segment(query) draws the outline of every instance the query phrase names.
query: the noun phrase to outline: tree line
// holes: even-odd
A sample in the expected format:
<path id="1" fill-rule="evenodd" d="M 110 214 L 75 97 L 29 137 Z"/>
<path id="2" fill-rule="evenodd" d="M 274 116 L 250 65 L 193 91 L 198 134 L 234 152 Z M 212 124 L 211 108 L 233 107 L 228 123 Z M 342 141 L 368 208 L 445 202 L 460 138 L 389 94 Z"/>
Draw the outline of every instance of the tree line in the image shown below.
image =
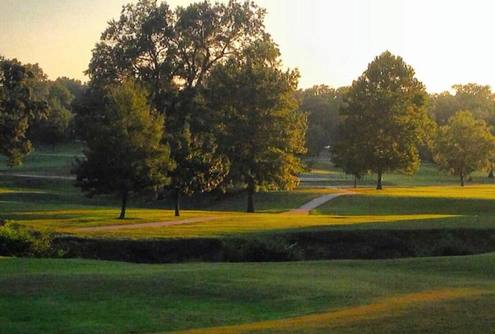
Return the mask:
<path id="1" fill-rule="evenodd" d="M 346 173 L 354 176 L 355 183 L 365 175 L 372 173 L 377 176 L 376 187 L 382 189 L 382 179 L 384 173 L 395 171 L 412 174 L 419 168 L 420 160 L 428 160 L 436 163 L 438 168 L 458 177 L 462 186 L 471 173 L 477 170 L 485 170 L 492 178 L 495 161 L 495 95 L 488 86 L 471 83 L 463 85 L 453 85 L 452 91 L 428 95 L 424 86 L 415 76 L 414 69 L 401 58 L 387 51 L 376 57 L 368 66 L 365 72 L 348 87 L 333 89 L 326 86 L 318 86 L 298 92 L 302 109 L 306 112 L 308 120 L 307 144 L 309 153 L 317 157 L 325 148 L 329 148 L 332 161 Z"/>
<path id="2" fill-rule="evenodd" d="M 230 1 L 224 4 L 205 1 L 173 9 L 167 3 L 154 0 L 141 0 L 136 3 L 124 6 L 118 19 L 110 21 L 94 49 L 87 71 L 89 82 L 85 84 L 64 77 L 49 81 L 38 65 L 24 64 L 0 57 L 0 154 L 7 156 L 10 164 L 18 164 L 31 149 L 31 140 L 48 144 L 77 139 L 84 143 L 84 156 L 76 161 L 73 169 L 78 187 L 87 195 L 118 194 L 122 204 L 120 218 L 124 218 L 128 199 L 133 194 L 149 193 L 174 198 L 175 215 L 180 215 L 181 198 L 203 192 L 245 190 L 247 195 L 247 212 L 254 212 L 254 194 L 259 190 L 293 189 L 303 168 L 302 156 L 316 156 L 328 148 L 333 162 L 357 180 L 369 173 L 377 174 L 377 188 L 381 190 L 384 172 L 399 171 L 411 174 L 417 170 L 421 159 L 432 159 L 440 168 L 459 176 L 461 183 L 476 169 L 488 169 L 492 176 L 495 153 L 492 131 L 495 121 L 495 99 L 488 86 L 472 84 L 453 86 L 453 92 L 429 95 L 412 68 L 402 58 L 387 51 L 376 57 L 350 87 L 331 88 L 322 84 L 305 90 L 297 90 L 299 71 L 283 69 L 279 49 L 264 27 L 265 10 L 250 2 Z"/>
<path id="3" fill-rule="evenodd" d="M 84 142 L 84 157 L 77 160 L 73 170 L 77 185 L 89 196 L 101 194 L 118 194 L 123 202 L 120 218 L 124 218 L 128 197 L 133 193 L 152 192 L 172 196 L 175 203 L 175 214 L 180 215 L 180 199 L 184 196 L 216 190 L 225 192 L 235 189 L 247 189 L 247 212 L 254 212 L 254 193 L 261 189 L 293 189 L 298 183 L 297 175 L 303 170 L 300 155 L 305 153 L 306 116 L 299 110 L 296 96 L 299 74 L 296 70 L 283 70 L 279 49 L 264 28 L 265 10 L 250 2 L 230 1 L 226 4 L 203 2 L 173 9 L 165 2 L 142 0 L 123 7 L 120 17 L 109 22 L 94 50 L 86 73 L 90 79 L 84 92 L 70 104 L 74 111 L 75 136 Z"/>

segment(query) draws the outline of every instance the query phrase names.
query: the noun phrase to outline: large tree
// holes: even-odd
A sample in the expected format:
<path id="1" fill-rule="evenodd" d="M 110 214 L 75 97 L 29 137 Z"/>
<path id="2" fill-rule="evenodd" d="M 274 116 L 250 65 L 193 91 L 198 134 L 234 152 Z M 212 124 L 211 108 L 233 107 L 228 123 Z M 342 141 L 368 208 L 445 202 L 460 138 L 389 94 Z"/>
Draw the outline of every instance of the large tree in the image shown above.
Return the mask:
<path id="1" fill-rule="evenodd" d="M 220 111 L 221 149 L 229 159 L 230 169 L 227 179 L 230 185 L 244 187 L 247 191 L 247 212 L 254 212 L 254 194 L 257 189 L 293 189 L 298 183 L 297 175 L 302 169 L 298 155 L 305 152 L 304 140 L 306 127 L 306 118 L 304 113 L 299 110 L 295 95 L 299 75 L 297 71 L 282 71 L 279 50 L 269 38 L 255 42 L 244 50 L 242 55 L 229 58 L 227 62 L 216 67 L 208 81 L 208 99 L 211 108 Z"/>
<path id="2" fill-rule="evenodd" d="M 166 118 L 166 137 L 171 149 L 171 155 L 179 167 L 171 174 L 171 183 L 168 187 L 174 194 L 176 201 L 176 215 L 179 215 L 179 195 L 212 190 L 223 180 L 227 172 L 226 159 L 219 154 L 210 110 L 205 108 L 202 93 L 205 79 L 209 76 L 214 65 L 239 52 L 243 47 L 264 34 L 263 22 L 265 11 L 257 7 L 254 3 L 231 0 L 227 4 L 204 1 L 173 10 L 165 3 L 159 3 L 155 0 L 142 0 L 133 5 L 127 5 L 123 9 L 119 20 L 111 21 L 108 27 L 103 33 L 100 42 L 94 50 L 88 71 L 92 85 L 103 86 L 127 76 L 131 76 L 144 83 L 149 87 L 153 104 Z"/>
<path id="3" fill-rule="evenodd" d="M 31 143 L 27 136 L 27 133 L 31 124 L 34 119 L 42 117 L 45 113 L 47 109 L 47 103 L 36 96 L 33 87 L 35 75 L 31 67 L 23 65 L 15 59 L 11 60 L 0 57 L 0 154 L 7 157 L 9 165 L 16 165 L 20 164 L 24 156 L 30 152 L 32 148 Z"/>
<path id="4" fill-rule="evenodd" d="M 368 66 L 367 70 L 353 83 L 345 97 L 345 103 L 342 109 L 342 114 L 346 137 L 341 138 L 346 145 L 338 144 L 335 148 L 335 155 L 342 157 L 346 157 L 347 146 L 354 151 L 349 157 L 359 157 L 356 161 L 364 164 L 358 168 L 352 168 L 360 171 L 369 170 L 377 174 L 377 189 L 382 189 L 382 177 L 384 173 L 389 171 L 400 170 L 406 173 L 413 173 L 419 166 L 418 145 L 426 139 L 426 126 L 429 122 L 425 109 L 427 96 L 424 85 L 416 79 L 414 69 L 405 63 L 402 58 L 386 51 L 374 59 Z M 346 161 L 341 161 L 341 165 L 346 165 Z"/>
<path id="5" fill-rule="evenodd" d="M 147 92 L 138 85 L 131 81 L 127 81 L 122 84 L 109 88 L 108 95 L 104 96 L 105 100 L 102 104 L 102 108 L 93 114 L 91 127 L 86 129 L 84 133 L 85 146 L 84 153 L 85 157 L 77 161 L 74 172 L 77 176 L 76 184 L 89 196 L 100 194 L 118 194 L 122 202 L 120 219 L 125 218 L 126 207 L 129 194 L 151 188 L 155 190 L 168 182 L 167 172 L 174 167 L 169 158 L 169 147 L 163 143 L 163 128 L 164 118 L 149 105 Z"/>
<path id="6" fill-rule="evenodd" d="M 475 119 L 471 113 L 467 111 L 460 111 L 450 118 L 447 124 L 443 126 L 439 129 L 433 145 L 434 160 L 441 169 L 449 172 L 454 175 L 459 176 L 461 186 L 464 186 L 465 177 L 469 176 L 473 171 L 490 167 L 490 158 L 495 154 L 495 139 L 492 135 L 485 121 Z"/>

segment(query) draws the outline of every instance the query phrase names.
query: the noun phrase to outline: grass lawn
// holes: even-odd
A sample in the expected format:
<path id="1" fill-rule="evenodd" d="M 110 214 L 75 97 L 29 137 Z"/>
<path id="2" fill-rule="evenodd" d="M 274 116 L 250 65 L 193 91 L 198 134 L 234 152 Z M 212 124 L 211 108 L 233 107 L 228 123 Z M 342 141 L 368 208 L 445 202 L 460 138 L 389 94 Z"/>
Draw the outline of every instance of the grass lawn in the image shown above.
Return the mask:
<path id="1" fill-rule="evenodd" d="M 379 261 L 332 261 L 283 263 L 205 264 L 145 265 L 102 261 L 0 258 L 0 327 L 3 332 L 11 334 L 30 333 L 158 333 L 208 327 L 235 326 L 201 332 L 222 333 L 262 332 L 267 333 L 386 333 L 492 333 L 495 320 L 495 253 L 464 257 L 423 258 Z"/>
<path id="2" fill-rule="evenodd" d="M 30 155 L 23 166 L 10 170 L 0 170 L 0 200 L 0 217 L 34 228 L 53 230 L 57 232 L 91 236 L 144 238 L 153 237 L 192 237 L 225 236 L 252 233 L 266 233 L 313 229 L 379 229 L 484 228 L 495 228 L 495 221 L 491 218 L 495 213 L 495 185 L 482 173 L 476 174 L 471 184 L 464 188 L 459 187 L 455 178 L 439 172 L 431 164 L 424 164 L 415 177 L 392 173 L 385 176 L 385 190 L 377 191 L 370 187 L 361 187 L 355 190 L 357 194 L 340 197 L 314 210 L 312 216 L 288 215 L 283 213 L 323 194 L 339 191 L 336 187 L 352 183 L 352 179 L 333 167 L 329 162 L 320 159 L 312 164 L 312 170 L 304 175 L 304 180 L 300 188 L 291 192 L 270 192 L 258 193 L 255 198 L 258 214 L 245 214 L 246 199 L 243 193 L 221 197 L 207 196 L 185 200 L 183 214 L 180 219 L 196 217 L 216 217 L 211 221 L 185 225 L 99 232 L 81 232 L 78 228 L 122 224 L 170 221 L 175 219 L 170 201 L 157 201 L 150 197 L 131 199 L 126 221 L 116 220 L 119 210 L 119 201 L 111 196 L 102 196 L 89 199 L 83 196 L 71 180 L 34 178 L 5 175 L 20 172 L 32 175 L 69 176 L 71 159 L 81 150 L 75 145 L 67 145 L 62 147 L 39 149 Z M 375 181 L 369 176 L 362 183 L 370 185 Z"/>
<path id="3" fill-rule="evenodd" d="M 493 218 L 495 214 L 495 186 L 485 184 L 483 185 L 472 185 L 464 187 L 456 186 L 431 186 L 400 188 L 386 188 L 380 191 L 368 188 L 359 188 L 354 195 L 340 197 L 321 206 L 311 213 L 318 215 L 338 215 L 349 217 L 367 215 L 375 216 L 420 215 L 428 215 L 433 214 L 446 216 L 440 219 L 405 221 L 399 221 L 393 224 L 373 224 L 357 226 L 349 226 L 349 228 L 405 228 L 409 229 L 456 228 L 495 228 L 495 222 Z"/>

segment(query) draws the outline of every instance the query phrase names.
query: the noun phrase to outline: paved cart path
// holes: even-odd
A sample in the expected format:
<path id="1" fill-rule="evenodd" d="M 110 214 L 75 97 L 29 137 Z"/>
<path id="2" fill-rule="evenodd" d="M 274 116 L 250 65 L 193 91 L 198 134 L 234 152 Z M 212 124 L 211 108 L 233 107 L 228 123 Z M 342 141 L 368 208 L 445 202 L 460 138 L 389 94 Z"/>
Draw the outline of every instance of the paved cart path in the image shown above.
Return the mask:
<path id="1" fill-rule="evenodd" d="M 336 198 L 341 196 L 354 194 L 354 193 L 350 191 L 342 190 L 341 192 L 323 195 L 312 200 L 302 205 L 301 207 L 288 211 L 288 213 L 295 214 L 309 214 L 310 211 Z"/>

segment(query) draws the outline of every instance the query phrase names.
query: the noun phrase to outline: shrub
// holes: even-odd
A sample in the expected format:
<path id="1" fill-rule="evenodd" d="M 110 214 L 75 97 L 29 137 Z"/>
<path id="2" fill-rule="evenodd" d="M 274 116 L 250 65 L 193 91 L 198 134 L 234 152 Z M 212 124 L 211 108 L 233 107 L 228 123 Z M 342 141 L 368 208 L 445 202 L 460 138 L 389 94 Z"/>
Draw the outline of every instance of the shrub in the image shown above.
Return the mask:
<path id="1" fill-rule="evenodd" d="M 52 247 L 52 235 L 46 232 L 34 231 L 17 224 L 7 222 L 2 226 L 0 226 L 0 255 L 7 256 L 32 256 L 36 257 L 51 256 L 57 255 L 57 252 Z"/>

